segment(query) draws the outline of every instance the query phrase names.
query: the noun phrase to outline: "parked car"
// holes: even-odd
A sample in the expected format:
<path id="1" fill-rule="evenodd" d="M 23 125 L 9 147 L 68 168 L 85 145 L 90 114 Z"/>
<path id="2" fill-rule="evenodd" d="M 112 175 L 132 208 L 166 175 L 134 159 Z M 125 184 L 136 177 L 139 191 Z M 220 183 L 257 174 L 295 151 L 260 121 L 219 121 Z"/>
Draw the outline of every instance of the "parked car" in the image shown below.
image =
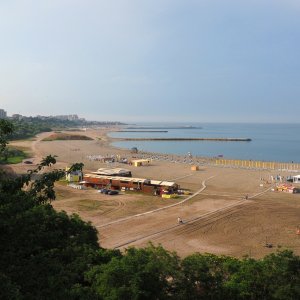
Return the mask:
<path id="1" fill-rule="evenodd" d="M 116 195 L 120 193 L 116 190 L 109 190 L 107 194 L 110 195 Z"/>

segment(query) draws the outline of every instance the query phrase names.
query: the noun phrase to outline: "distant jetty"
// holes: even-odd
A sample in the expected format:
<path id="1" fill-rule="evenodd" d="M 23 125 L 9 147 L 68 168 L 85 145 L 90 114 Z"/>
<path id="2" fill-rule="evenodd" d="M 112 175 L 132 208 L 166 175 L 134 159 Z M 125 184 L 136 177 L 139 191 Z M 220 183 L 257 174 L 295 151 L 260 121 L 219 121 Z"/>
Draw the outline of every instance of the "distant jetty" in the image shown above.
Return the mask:
<path id="1" fill-rule="evenodd" d="M 120 140 L 129 141 L 209 141 L 234 142 L 249 142 L 252 140 L 249 138 L 123 138 Z"/>
<path id="2" fill-rule="evenodd" d="M 162 133 L 166 133 L 169 131 L 165 130 L 119 130 L 114 132 L 153 132 Z"/>
<path id="3" fill-rule="evenodd" d="M 143 126 L 145 127 L 127 127 L 126 129 L 138 130 L 142 129 L 140 130 L 160 130 L 177 129 L 202 129 L 202 127 L 192 126 L 180 126 L 162 127 L 164 126 L 158 127 L 147 127 Z"/>

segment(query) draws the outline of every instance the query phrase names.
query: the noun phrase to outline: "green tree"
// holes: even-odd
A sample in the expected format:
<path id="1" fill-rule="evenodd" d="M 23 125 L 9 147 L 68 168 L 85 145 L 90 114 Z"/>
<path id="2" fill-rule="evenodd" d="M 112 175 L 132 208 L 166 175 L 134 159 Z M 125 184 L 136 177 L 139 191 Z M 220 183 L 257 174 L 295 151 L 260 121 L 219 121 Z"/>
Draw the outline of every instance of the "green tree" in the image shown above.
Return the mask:
<path id="1" fill-rule="evenodd" d="M 183 259 L 181 265 L 182 271 L 181 278 L 179 282 L 177 296 L 181 299 L 224 299 L 225 290 L 223 286 L 226 281 L 235 271 L 239 269 L 239 263 L 238 259 L 224 256 L 219 256 L 207 253 L 205 254 L 196 253 Z"/>
<path id="2" fill-rule="evenodd" d="M 2 153 L 5 148 L 7 144 L 8 135 L 12 134 L 14 127 L 12 123 L 4 119 L 0 119 L 0 154 Z"/>
<path id="3" fill-rule="evenodd" d="M 0 276 L 1 282 L 0 299 L 96 299 L 84 278 L 84 274 L 91 266 L 107 262 L 109 255 L 104 255 L 99 246 L 96 229 L 88 223 L 84 222 L 76 215 L 69 216 L 63 212 L 57 212 L 50 206 L 50 201 L 55 199 L 54 182 L 65 174 L 62 169 L 44 173 L 43 169 L 56 163 L 55 157 L 47 156 L 36 169 L 16 178 L 12 178 L 3 173 L 0 177 Z M 5 150 L 8 138 L 3 134 L 1 138 L 1 152 Z M 11 127 L 4 123 L 5 127 L 1 129 L 1 133 L 7 133 Z M 34 174 L 40 174 L 39 179 L 33 180 Z M 77 167 L 83 167 L 79 163 Z"/>
<path id="4" fill-rule="evenodd" d="M 174 286 L 179 268 L 179 259 L 176 254 L 168 252 L 160 246 L 156 247 L 151 245 L 143 249 L 128 248 L 122 257 L 114 258 L 106 264 L 94 267 L 87 274 L 87 280 L 91 283 L 93 291 L 98 295 L 104 299 L 167 299 L 171 298 L 174 293 Z"/>
<path id="5" fill-rule="evenodd" d="M 247 258 L 242 261 L 240 269 L 232 275 L 230 279 L 225 284 L 231 299 L 265 299 L 288 300 L 300 299 L 300 257 L 295 255 L 290 250 L 285 250 L 275 254 L 271 254 L 260 260 L 258 260 Z"/>

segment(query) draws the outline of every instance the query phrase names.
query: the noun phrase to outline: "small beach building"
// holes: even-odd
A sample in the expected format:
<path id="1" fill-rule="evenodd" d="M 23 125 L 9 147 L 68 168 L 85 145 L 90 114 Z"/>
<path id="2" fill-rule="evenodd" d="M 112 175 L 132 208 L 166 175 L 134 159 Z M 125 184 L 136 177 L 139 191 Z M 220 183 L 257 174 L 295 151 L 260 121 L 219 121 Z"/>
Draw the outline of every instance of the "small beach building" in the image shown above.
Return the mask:
<path id="1" fill-rule="evenodd" d="M 131 160 L 132 165 L 136 167 L 143 166 L 149 166 L 151 163 L 151 159 L 134 159 L 136 160 Z"/>
<path id="2" fill-rule="evenodd" d="M 92 172 L 92 174 L 102 175 L 109 176 L 129 177 L 132 177 L 132 174 L 130 170 L 121 168 L 99 168 L 96 172 Z"/>
<path id="3" fill-rule="evenodd" d="M 78 170 L 70 172 L 67 171 L 71 168 L 67 167 L 66 168 L 66 180 L 69 182 L 78 182 L 82 181 L 83 176 L 82 171 Z"/>
<path id="4" fill-rule="evenodd" d="M 300 175 L 296 175 L 292 177 L 293 181 L 293 183 L 300 183 Z"/>

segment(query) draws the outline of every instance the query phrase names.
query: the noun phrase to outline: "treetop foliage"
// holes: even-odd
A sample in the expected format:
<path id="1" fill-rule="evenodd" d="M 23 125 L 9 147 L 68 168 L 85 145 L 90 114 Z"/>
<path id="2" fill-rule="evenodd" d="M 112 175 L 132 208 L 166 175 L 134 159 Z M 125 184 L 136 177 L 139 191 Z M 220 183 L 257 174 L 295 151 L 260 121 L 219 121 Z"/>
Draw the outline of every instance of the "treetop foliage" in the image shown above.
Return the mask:
<path id="1" fill-rule="evenodd" d="M 79 120 L 66 120 L 53 117 L 40 118 L 38 117 L 24 117 L 21 119 L 13 119 L 9 121 L 14 127 L 14 131 L 10 132 L 8 138 L 12 140 L 13 139 L 24 139 L 33 137 L 37 134 L 43 132 L 49 132 L 53 130 L 62 130 L 67 129 L 71 127 L 75 128 L 80 127 L 92 126 L 96 125 L 99 126 L 120 125 L 123 123 L 117 122 L 108 122 L 88 121 L 77 119 Z"/>
<path id="2" fill-rule="evenodd" d="M 0 119 L 0 154 L 4 150 L 8 142 L 7 141 L 7 136 L 11 134 L 12 134 L 14 128 L 13 124 L 8 121 L 4 119 Z"/>

